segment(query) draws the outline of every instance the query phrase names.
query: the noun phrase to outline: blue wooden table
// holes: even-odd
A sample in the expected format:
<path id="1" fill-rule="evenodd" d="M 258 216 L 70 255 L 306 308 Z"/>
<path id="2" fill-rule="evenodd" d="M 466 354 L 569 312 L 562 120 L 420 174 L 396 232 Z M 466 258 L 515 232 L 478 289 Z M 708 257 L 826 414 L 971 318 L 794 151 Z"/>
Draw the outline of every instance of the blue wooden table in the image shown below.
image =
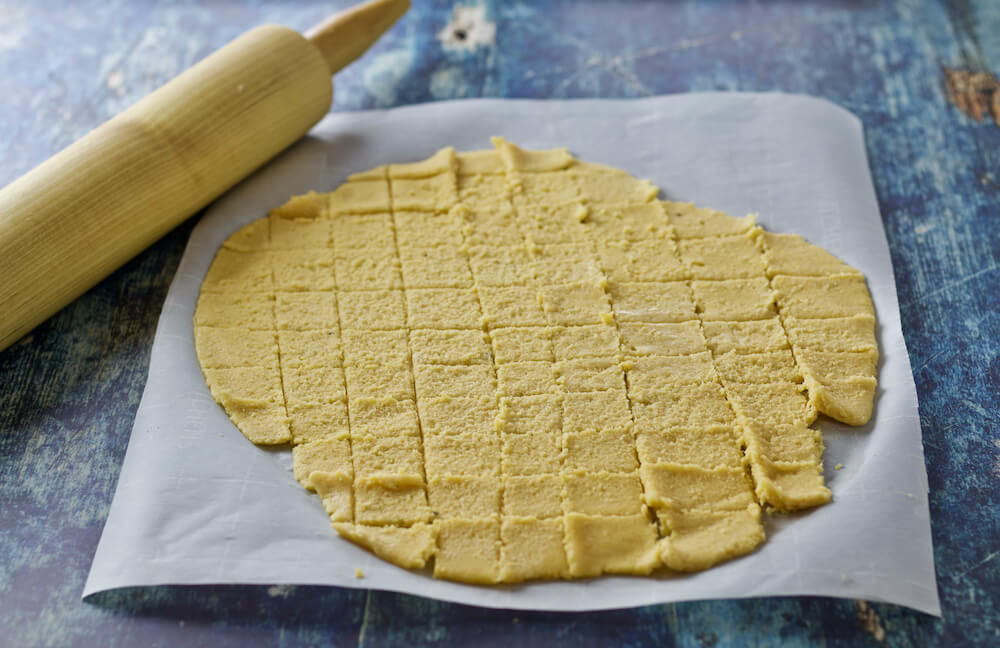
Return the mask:
<path id="1" fill-rule="evenodd" d="M 104 593 L 81 603 L 79 596 L 110 502 L 144 382 L 156 319 L 192 224 L 180 227 L 0 356 L 0 645 L 186 645 L 659 645 L 1000 645 L 1000 255 L 1000 90 L 991 72 L 1000 69 L 1000 3 L 990 0 L 783 3 L 515 2 L 485 1 L 482 16 L 462 12 L 456 24 L 451 3 L 421 3 L 371 52 L 336 78 L 335 110 L 344 111 L 463 97 L 631 97 L 698 90 L 780 90 L 824 96 L 857 113 L 866 127 L 867 147 L 895 268 L 904 329 L 920 400 L 937 571 L 945 618 L 936 619 L 893 606 L 816 598 L 696 602 L 603 613 L 551 614 L 482 610 L 395 594 L 310 587 L 157 587 Z M 344 2 L 217 1 L 211 2 L 8 0 L 0 4 L 0 184 L 6 184 L 251 26 L 271 21 L 305 30 Z"/>

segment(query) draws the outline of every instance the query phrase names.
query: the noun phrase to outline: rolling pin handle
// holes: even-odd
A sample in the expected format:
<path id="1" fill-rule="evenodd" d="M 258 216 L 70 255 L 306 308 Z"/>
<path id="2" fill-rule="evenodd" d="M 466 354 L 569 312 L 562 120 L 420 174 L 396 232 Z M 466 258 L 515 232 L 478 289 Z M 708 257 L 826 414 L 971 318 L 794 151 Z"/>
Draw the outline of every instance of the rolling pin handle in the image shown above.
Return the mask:
<path id="1" fill-rule="evenodd" d="M 370 1 L 339 13 L 312 28 L 305 33 L 305 37 L 319 49 L 330 70 L 331 76 L 359 57 L 408 10 L 410 4 L 409 0 L 370 0 Z"/>

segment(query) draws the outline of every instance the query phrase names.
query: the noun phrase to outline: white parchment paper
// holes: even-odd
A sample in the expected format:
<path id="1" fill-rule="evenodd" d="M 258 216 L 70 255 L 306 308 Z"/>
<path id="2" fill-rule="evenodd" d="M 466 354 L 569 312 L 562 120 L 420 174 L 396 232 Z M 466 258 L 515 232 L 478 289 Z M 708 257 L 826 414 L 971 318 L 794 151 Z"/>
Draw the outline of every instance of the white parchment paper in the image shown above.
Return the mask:
<path id="1" fill-rule="evenodd" d="M 392 590 L 482 606 L 547 610 L 592 610 L 696 599 L 801 594 L 859 598 L 896 603 L 939 615 L 927 501 L 927 487 L 915 390 L 901 329 L 892 267 L 864 150 L 861 124 L 853 115 L 825 101 L 790 95 L 709 93 L 631 100 L 526 101 L 476 100 L 428 104 L 390 110 L 330 115 L 304 140 L 218 201 L 195 228 L 165 303 L 153 345 L 149 375 L 109 515 L 83 595 L 118 587 L 163 584 L 250 583 L 319 584 Z M 826 479 L 835 496 L 832 503 L 801 515 L 766 517 L 767 541 L 753 554 L 698 574 L 619 577 L 498 587 L 467 586 L 400 569 L 336 536 L 317 497 L 306 492 L 292 477 L 290 452 L 261 449 L 247 442 L 209 395 L 194 352 L 192 319 L 200 284 L 218 247 L 234 230 L 262 216 L 293 194 L 334 188 L 349 174 L 384 163 L 421 160 L 447 144 L 462 150 L 489 148 L 490 135 L 501 135 L 529 149 L 567 145 L 581 159 L 613 165 L 655 182 L 669 199 L 691 201 L 739 215 L 754 211 L 768 230 L 799 233 L 865 272 L 876 305 L 881 359 L 875 415 L 869 425 L 855 429 L 824 420 Z"/>

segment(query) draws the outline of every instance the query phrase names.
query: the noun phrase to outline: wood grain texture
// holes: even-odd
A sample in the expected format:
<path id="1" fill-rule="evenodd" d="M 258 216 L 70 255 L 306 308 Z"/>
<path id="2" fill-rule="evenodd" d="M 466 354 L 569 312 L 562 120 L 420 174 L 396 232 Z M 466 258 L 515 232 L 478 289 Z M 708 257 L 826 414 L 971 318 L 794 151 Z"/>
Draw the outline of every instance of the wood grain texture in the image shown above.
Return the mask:
<path id="1" fill-rule="evenodd" d="M 0 354 L 0 613 L 0 635 L 15 645 L 513 645 L 789 646 L 877 645 L 880 627 L 887 645 L 990 645 L 1000 631 L 1000 419 L 996 405 L 1000 382 L 1000 129 L 985 119 L 982 125 L 949 104 L 943 68 L 1000 72 L 1000 5 L 989 0 L 790 3 L 621 3 L 587 0 L 579 2 L 484 2 L 486 18 L 496 24 L 495 43 L 476 47 L 444 46 L 437 36 L 452 20 L 452 3 L 420 3 L 371 51 L 337 77 L 336 110 L 349 110 L 468 96 L 625 97 L 695 90 L 781 90 L 825 96 L 860 115 L 896 273 L 903 323 L 917 385 L 931 493 L 930 504 L 944 619 L 938 620 L 892 606 L 813 598 L 696 602 L 593 614 L 540 614 L 482 610 L 399 595 L 306 587 L 170 587 L 110 592 L 81 603 L 78 598 L 111 498 L 145 377 L 155 320 L 191 226 L 172 233 L 37 329 L 29 339 Z M 69 5 L 42 0 L 2 4 L 9 25 L 0 38 L 0 57 L 10 74 L 2 75 L 0 184 L 11 180 L 255 23 L 276 22 L 302 29 L 328 14 L 331 3 L 214 2 L 204 7 L 90 0 Z"/>
<path id="2" fill-rule="evenodd" d="M 259 27 L 243 35 L 0 191 L 0 303 L 4 310 L 0 323 L 0 351 L 295 141 L 326 114 L 333 96 L 328 67 L 317 48 L 292 29 L 272 25 Z"/>

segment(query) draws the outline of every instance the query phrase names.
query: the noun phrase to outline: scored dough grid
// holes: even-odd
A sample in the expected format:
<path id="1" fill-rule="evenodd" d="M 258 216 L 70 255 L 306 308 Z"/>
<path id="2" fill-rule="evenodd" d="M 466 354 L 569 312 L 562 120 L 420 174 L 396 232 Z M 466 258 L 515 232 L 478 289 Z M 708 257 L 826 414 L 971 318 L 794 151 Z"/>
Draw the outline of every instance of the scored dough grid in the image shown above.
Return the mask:
<path id="1" fill-rule="evenodd" d="M 528 152 L 496 139 L 497 150 L 459 154 L 447 149 L 421 163 L 383 167 L 353 177 L 334 193 L 299 196 L 228 239 L 205 278 L 195 320 L 199 359 L 214 395 L 249 439 L 261 443 L 294 442 L 296 478 L 320 495 L 338 532 L 402 567 L 420 567 L 433 557 L 436 577 L 487 583 L 619 573 L 645 574 L 662 564 L 678 570 L 700 569 L 751 550 L 764 539 L 759 507 L 793 510 L 825 502 L 830 494 L 823 484 L 820 433 L 809 427 L 819 410 L 854 424 L 869 417 L 877 356 L 872 305 L 860 273 L 795 235 L 767 234 L 748 219 L 656 200 L 657 188 L 615 169 L 575 161 L 563 150 Z"/>

